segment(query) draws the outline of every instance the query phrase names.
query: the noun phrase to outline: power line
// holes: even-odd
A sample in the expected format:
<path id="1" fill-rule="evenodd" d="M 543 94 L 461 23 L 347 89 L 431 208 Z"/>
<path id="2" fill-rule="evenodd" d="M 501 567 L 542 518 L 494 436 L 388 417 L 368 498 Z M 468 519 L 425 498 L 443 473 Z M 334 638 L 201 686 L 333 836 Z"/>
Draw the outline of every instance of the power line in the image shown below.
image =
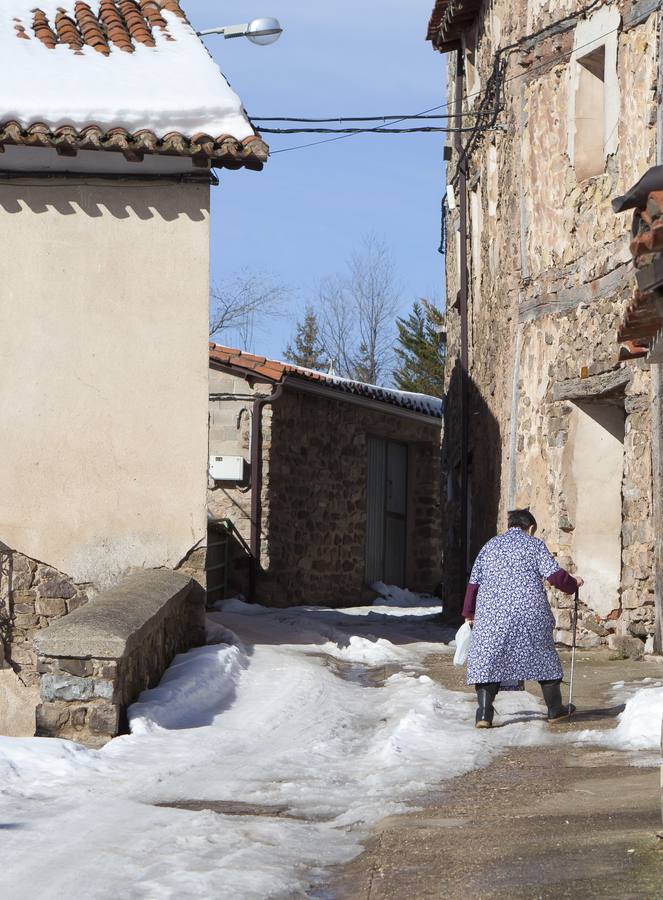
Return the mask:
<path id="1" fill-rule="evenodd" d="M 506 78 L 499 78 L 496 69 L 500 62 L 502 54 L 517 49 L 523 44 L 543 35 L 553 26 L 582 17 L 604 1 L 594 0 L 590 4 L 570 15 L 559 20 L 532 34 L 524 36 L 520 40 L 497 51 L 494 63 L 496 67 L 486 89 L 464 94 L 460 101 L 454 99 L 422 111 L 412 116 L 400 116 L 387 124 L 392 125 L 415 118 L 423 118 L 444 109 L 451 109 L 460 103 L 479 98 L 486 101 L 493 92 L 493 79 L 497 80 L 498 95 L 493 110 L 491 126 L 483 126 L 478 122 L 469 130 L 477 134 L 493 127 L 499 111 L 499 88 L 505 84 L 533 73 L 571 55 L 579 50 L 620 30 L 619 26 L 599 35 L 569 51 L 565 51 L 525 71 Z M 380 130 L 378 125 L 376 128 L 360 129 L 340 134 L 334 137 L 271 151 L 270 156 L 278 154 L 312 147 L 345 139 L 354 135 L 374 132 Z M 644 17 L 644 13 L 632 17 L 626 24 L 632 25 Z M 483 116 L 487 117 L 489 112 L 476 111 L 475 115 L 477 119 Z M 472 134 L 464 154 L 472 142 Z M 468 114 L 461 111 L 461 115 Z"/>
<path id="2" fill-rule="evenodd" d="M 429 120 L 450 119 L 455 117 L 455 115 L 427 115 L 415 114 L 411 115 L 399 114 L 394 114 L 390 115 L 351 117 L 307 118 L 293 117 L 269 117 L 251 116 L 251 122 L 286 122 L 309 123 L 319 123 L 379 121 L 385 122 L 392 119 L 409 120 Z M 475 117 L 478 113 L 471 111 L 462 113 L 463 116 Z"/>
<path id="3" fill-rule="evenodd" d="M 344 139 L 360 133 L 370 133 L 379 130 L 380 126 L 374 128 L 360 129 L 354 132 L 341 134 L 334 137 L 308 143 L 280 149 L 270 152 L 271 156 L 278 154 L 306 148 L 313 146 L 329 143 Z M 449 104 L 443 104 L 424 110 L 417 114 L 417 117 L 423 116 L 441 109 L 446 108 Z M 412 117 L 404 116 L 391 121 L 387 124 L 394 125 L 408 120 Z"/>
<path id="4" fill-rule="evenodd" d="M 260 128 L 260 133 L 271 134 L 333 134 L 346 135 L 371 133 L 380 134 L 438 133 L 443 133 L 474 132 L 474 128 L 470 126 L 465 128 L 422 126 L 418 127 L 400 128 L 378 127 L 369 130 L 361 128 L 341 128 L 337 129 L 327 128 Z"/>
<path id="5" fill-rule="evenodd" d="M 661 8 L 661 0 L 654 7 L 632 15 L 617 26 L 580 44 L 547 59 L 523 72 L 508 77 L 504 76 L 509 59 L 501 59 L 504 54 L 510 54 L 549 32 L 551 28 L 585 17 L 597 7 L 605 5 L 605 0 L 593 0 L 588 5 L 531 34 L 522 37 L 513 43 L 497 50 L 493 62 L 493 70 L 488 79 L 482 102 L 488 99 L 490 92 L 496 92 L 491 124 L 495 124 L 500 111 L 500 92 L 503 85 L 549 67 L 587 47 L 595 45 L 600 40 L 618 32 L 624 26 L 632 27 L 645 19 L 655 10 Z M 476 127 L 462 150 L 451 184 L 456 186 L 461 165 L 469 156 L 474 149 L 479 134 L 488 129 Z"/>

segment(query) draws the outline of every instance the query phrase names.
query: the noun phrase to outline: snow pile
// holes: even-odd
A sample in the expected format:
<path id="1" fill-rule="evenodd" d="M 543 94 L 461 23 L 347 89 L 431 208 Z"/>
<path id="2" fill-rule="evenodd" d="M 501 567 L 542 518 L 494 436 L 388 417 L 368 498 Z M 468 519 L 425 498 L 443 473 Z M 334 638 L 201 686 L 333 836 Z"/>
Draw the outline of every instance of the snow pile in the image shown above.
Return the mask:
<path id="1" fill-rule="evenodd" d="M 382 596 L 374 601 L 374 606 L 384 606 L 417 609 L 426 609 L 427 613 L 439 613 L 442 609 L 441 599 L 427 594 L 421 594 L 392 585 L 387 585 L 379 581 L 370 585 L 372 589 Z"/>
<path id="2" fill-rule="evenodd" d="M 187 654 L 177 656 L 156 688 L 142 692 L 139 701 L 129 708 L 129 722 L 132 733 L 138 734 L 156 730 L 194 728 L 207 724 L 227 705 L 232 702 L 240 675 L 247 662 L 246 656 L 238 645 L 227 647 L 215 645 L 196 649 Z"/>
<path id="3" fill-rule="evenodd" d="M 30 34 L 35 0 L 13 0 L 3 4 L 0 13 L 0 45 L 3 76 L 0 80 L 0 121 L 16 120 L 24 127 L 40 121 L 52 128 L 70 124 L 79 130 L 95 123 L 103 128 L 122 127 L 132 132 L 146 128 L 161 136 L 176 130 L 189 137 L 200 131 L 215 137 L 228 134 L 240 140 L 255 134 L 237 97 L 189 24 L 167 10 L 162 10 L 172 42 L 158 27 L 152 28 L 156 47 L 137 44 L 132 54 L 112 46 L 108 58 L 86 45 L 78 56 L 65 44 L 48 49 L 32 33 L 31 40 L 19 40 L 16 35 L 14 17 L 18 17 Z M 39 4 L 53 26 L 56 10 L 63 5 L 63 0 L 43 0 Z M 74 4 L 71 0 L 65 6 L 71 15 Z"/>
<path id="4" fill-rule="evenodd" d="M 618 750 L 631 751 L 652 750 L 660 753 L 663 724 L 663 682 L 648 678 L 628 686 L 619 681 L 613 685 L 613 699 L 615 703 L 626 702 L 624 710 L 619 714 L 617 726 L 610 731 L 584 731 L 575 736 L 576 740 L 602 744 Z"/>
<path id="5" fill-rule="evenodd" d="M 645 749 L 658 750 L 661 746 L 661 734 L 663 719 L 663 686 L 649 688 L 643 688 L 627 701 L 624 711 L 620 714 L 617 728 L 610 734 L 615 746 L 621 749 Z"/>

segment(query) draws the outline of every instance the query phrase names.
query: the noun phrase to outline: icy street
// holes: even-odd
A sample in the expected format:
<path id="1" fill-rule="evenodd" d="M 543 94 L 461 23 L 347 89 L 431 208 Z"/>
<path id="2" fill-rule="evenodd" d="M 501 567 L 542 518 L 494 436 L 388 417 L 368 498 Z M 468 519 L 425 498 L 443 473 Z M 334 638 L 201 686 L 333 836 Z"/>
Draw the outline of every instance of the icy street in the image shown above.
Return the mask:
<path id="1" fill-rule="evenodd" d="M 12 900 L 24 898 L 251 898 L 303 896 L 327 875 L 330 867 L 356 856 L 371 825 L 388 815 L 417 807 L 445 780 L 489 763 L 503 748 L 566 740 L 543 723 L 540 699 L 528 693 L 503 694 L 499 703 L 504 726 L 491 732 L 474 730 L 472 695 L 447 690 L 423 673 L 426 656 L 454 650 L 442 642 L 452 637 L 429 620 L 440 607 L 402 592 L 381 606 L 334 610 L 311 608 L 272 610 L 232 600 L 210 616 L 210 639 L 221 641 L 177 657 L 158 687 L 143 694 L 130 710 L 131 734 L 116 739 L 99 752 L 58 740 L 0 738 L 2 863 L 0 894 Z M 617 684 L 628 704 L 615 731 L 604 734 L 581 733 L 573 738 L 655 751 L 663 703 L 663 687 L 654 682 L 635 689 Z"/>

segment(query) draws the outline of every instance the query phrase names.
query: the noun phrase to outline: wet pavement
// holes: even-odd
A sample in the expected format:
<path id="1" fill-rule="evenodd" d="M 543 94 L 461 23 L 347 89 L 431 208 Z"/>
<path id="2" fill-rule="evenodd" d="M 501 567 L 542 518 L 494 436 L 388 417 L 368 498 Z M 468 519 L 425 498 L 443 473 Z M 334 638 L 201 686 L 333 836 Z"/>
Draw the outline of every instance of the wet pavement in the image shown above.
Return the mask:
<path id="1" fill-rule="evenodd" d="M 663 896 L 663 835 L 659 770 L 650 754 L 630 754 L 587 744 L 560 741 L 541 746 L 509 749 L 488 767 L 431 788 L 430 806 L 416 813 L 384 819 L 373 830 L 364 853 L 338 873 L 318 896 L 343 900 L 397 900 L 513 898 L 632 898 L 652 900 Z M 571 722 L 553 727 L 563 732 L 613 728 L 622 705 L 615 702 L 610 689 L 613 682 L 663 678 L 663 659 L 637 661 L 612 659 L 609 651 L 581 651 L 577 661 L 575 697 L 579 710 Z M 472 690 L 463 684 L 464 669 L 454 669 L 446 654 L 427 659 L 427 674 L 453 690 Z M 495 725 L 500 725 L 498 696 Z M 568 656 L 563 660 L 568 671 Z"/>

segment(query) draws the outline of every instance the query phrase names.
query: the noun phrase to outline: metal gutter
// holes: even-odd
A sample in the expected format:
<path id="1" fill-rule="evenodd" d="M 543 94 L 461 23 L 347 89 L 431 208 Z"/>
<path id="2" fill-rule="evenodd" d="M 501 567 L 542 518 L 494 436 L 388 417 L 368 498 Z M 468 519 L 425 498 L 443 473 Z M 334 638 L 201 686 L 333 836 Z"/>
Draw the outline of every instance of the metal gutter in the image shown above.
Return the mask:
<path id="1" fill-rule="evenodd" d="M 210 170 L 202 172 L 166 172 L 162 173 L 114 172 L 93 172 L 70 170 L 38 170 L 0 169 L 0 181 L 14 182 L 47 181 L 60 181 L 65 180 L 71 185 L 101 182 L 116 182 L 143 183 L 161 182 L 181 184 L 208 184 L 214 186 L 219 185 L 219 180 L 215 173 Z"/>
<path id="2" fill-rule="evenodd" d="M 329 386 L 316 382 L 310 382 L 295 376 L 286 376 L 281 383 L 289 388 L 302 392 L 323 396 L 329 399 L 348 402 L 379 412 L 395 415 L 435 427 L 441 429 L 443 421 L 442 417 L 434 416 L 390 404 L 385 401 L 343 392 Z"/>
<path id="3" fill-rule="evenodd" d="M 653 501 L 652 518 L 654 538 L 655 598 L 655 618 L 654 651 L 659 654 L 663 653 L 663 362 L 653 362 L 650 368 L 652 397 L 651 402 L 652 496 Z M 661 105 L 661 99 L 663 92 L 663 11 L 659 10 L 657 15 L 658 49 L 656 145 L 656 161 L 658 165 L 663 164 L 663 109 Z M 663 792 L 661 798 L 663 814 Z M 661 776 L 663 786 L 663 766 Z"/>

